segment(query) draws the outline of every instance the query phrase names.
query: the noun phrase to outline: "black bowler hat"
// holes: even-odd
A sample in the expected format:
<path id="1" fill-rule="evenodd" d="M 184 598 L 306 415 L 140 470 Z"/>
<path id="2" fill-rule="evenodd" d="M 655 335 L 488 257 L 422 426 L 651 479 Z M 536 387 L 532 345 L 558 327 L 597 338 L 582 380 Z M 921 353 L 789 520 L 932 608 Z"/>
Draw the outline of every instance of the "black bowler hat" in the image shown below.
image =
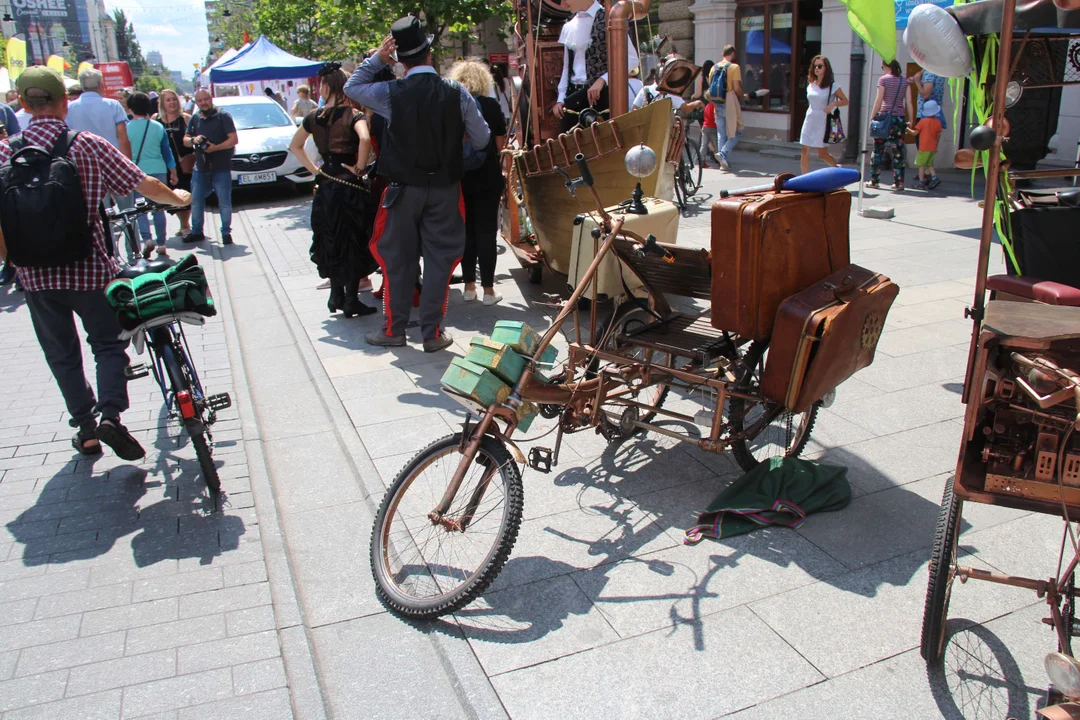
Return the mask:
<path id="1" fill-rule="evenodd" d="M 409 15 L 394 22 L 391 28 L 391 34 L 397 45 L 397 56 L 399 60 L 408 59 L 426 53 L 430 47 L 434 37 L 433 35 L 425 35 L 421 22 L 415 16 Z"/>

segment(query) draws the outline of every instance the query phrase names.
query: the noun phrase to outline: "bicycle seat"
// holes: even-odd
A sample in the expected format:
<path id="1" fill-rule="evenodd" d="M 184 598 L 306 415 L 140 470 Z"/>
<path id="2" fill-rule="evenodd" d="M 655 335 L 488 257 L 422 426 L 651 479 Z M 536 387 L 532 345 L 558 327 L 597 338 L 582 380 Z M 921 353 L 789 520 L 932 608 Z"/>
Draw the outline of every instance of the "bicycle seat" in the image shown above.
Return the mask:
<path id="1" fill-rule="evenodd" d="M 171 258 L 164 257 L 153 261 L 141 260 L 134 264 L 126 267 L 118 274 L 118 278 L 132 279 L 148 273 L 159 273 L 176 264 Z"/>
<path id="2" fill-rule="evenodd" d="M 1060 283 L 1049 281 L 1045 281 L 1025 276 L 997 275 L 987 278 L 987 288 L 993 291 L 1020 297 L 1044 304 L 1075 307 L 1080 307 L 1080 289 Z"/>

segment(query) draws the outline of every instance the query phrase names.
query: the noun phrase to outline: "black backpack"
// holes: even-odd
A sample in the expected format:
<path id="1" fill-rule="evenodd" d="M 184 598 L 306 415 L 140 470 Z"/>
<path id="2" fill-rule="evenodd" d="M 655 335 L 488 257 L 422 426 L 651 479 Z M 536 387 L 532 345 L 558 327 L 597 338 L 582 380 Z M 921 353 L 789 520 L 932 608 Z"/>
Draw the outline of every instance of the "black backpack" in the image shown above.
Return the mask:
<path id="1" fill-rule="evenodd" d="M 93 233 L 87 217 L 86 201 L 76 164 L 67 154 L 78 133 L 70 130 L 58 136 L 51 151 L 29 144 L 23 134 L 8 141 L 15 154 L 0 166 L 0 223 L 8 253 L 8 261 L 17 267 L 54 267 L 68 265 L 87 258 L 93 250 Z"/>

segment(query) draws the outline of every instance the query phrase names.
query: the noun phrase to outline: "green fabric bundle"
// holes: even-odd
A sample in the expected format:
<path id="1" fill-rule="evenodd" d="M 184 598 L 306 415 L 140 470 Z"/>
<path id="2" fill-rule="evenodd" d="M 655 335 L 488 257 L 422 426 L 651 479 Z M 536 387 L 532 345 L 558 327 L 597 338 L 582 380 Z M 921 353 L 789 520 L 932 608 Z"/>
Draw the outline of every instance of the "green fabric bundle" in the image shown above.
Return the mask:
<path id="1" fill-rule="evenodd" d="M 189 254 L 176 264 L 159 273 L 145 273 L 133 279 L 119 278 L 106 287 L 106 296 L 112 308 L 116 311 L 119 323 L 126 330 L 133 330 L 141 324 L 161 316 L 186 311 L 208 316 L 216 316 L 216 309 L 210 294 L 204 271 L 193 254 Z"/>
<path id="2" fill-rule="evenodd" d="M 747 533 L 765 526 L 776 525 L 794 528 L 800 527 L 810 513 L 842 510 L 851 501 L 851 491 L 844 467 L 821 465 L 810 461 L 794 458 L 776 457 L 762 463 L 723 490 L 699 517 L 697 525 L 686 530 L 684 544 L 696 544 L 706 537 L 720 539 Z"/>

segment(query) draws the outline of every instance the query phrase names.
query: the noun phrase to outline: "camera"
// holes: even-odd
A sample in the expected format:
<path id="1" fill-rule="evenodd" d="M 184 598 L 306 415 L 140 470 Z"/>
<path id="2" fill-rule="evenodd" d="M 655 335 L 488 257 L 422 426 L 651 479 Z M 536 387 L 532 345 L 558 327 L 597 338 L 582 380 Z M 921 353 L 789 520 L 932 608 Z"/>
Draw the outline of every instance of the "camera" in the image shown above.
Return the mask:
<path id="1" fill-rule="evenodd" d="M 198 143 L 194 143 L 193 147 L 198 150 L 205 151 L 209 145 L 209 141 L 205 140 Z"/>

